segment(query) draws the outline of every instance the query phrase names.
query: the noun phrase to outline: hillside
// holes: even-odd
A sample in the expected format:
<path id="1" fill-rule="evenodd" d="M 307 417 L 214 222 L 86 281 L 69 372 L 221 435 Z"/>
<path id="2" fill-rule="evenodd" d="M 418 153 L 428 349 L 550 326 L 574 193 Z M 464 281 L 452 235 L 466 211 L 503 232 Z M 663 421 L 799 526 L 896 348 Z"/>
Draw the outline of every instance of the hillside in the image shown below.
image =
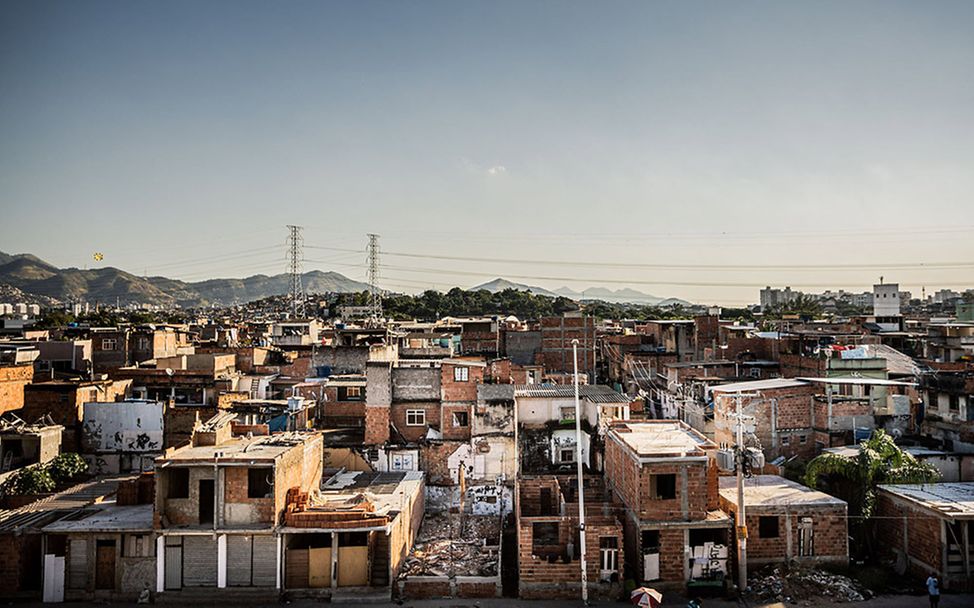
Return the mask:
<path id="1" fill-rule="evenodd" d="M 187 282 L 160 276 L 140 277 L 113 267 L 85 270 L 74 268 L 60 269 L 33 256 L 25 254 L 12 255 L 0 252 L 0 282 L 26 294 L 64 301 L 76 300 L 129 303 L 143 303 L 169 306 L 176 305 L 187 307 L 230 304 L 255 300 L 287 292 L 288 275 L 256 275 L 240 279 L 213 279 L 197 282 Z M 367 285 L 334 272 L 313 271 L 303 274 L 303 286 L 308 293 L 338 292 L 343 293 L 367 290 Z"/>

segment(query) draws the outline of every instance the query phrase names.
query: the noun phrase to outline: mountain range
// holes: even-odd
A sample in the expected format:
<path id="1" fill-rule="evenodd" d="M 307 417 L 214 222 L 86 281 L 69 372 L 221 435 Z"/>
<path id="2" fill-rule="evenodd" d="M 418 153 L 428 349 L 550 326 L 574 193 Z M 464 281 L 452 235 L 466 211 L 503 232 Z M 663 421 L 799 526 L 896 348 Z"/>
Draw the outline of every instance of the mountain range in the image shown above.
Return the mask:
<path id="1" fill-rule="evenodd" d="M 158 276 L 140 277 L 113 267 L 91 269 L 59 268 L 29 254 L 7 254 L 0 251 L 0 283 L 29 294 L 66 302 L 76 300 L 94 302 L 144 303 L 171 306 L 190 307 L 242 303 L 288 292 L 289 274 L 270 275 L 259 274 L 240 279 L 212 279 L 196 282 L 189 282 Z M 316 270 L 302 274 L 302 283 L 307 293 L 356 292 L 368 290 L 368 285 L 334 272 L 324 272 Z"/>
<path id="2" fill-rule="evenodd" d="M 564 286 L 553 291 L 539 287 L 517 283 L 502 278 L 498 278 L 472 288 L 474 290 L 484 289 L 491 292 L 501 291 L 508 288 L 528 291 L 534 294 L 552 297 L 563 296 L 575 300 L 599 300 L 607 302 L 625 304 L 642 304 L 654 306 L 670 306 L 674 305 L 691 306 L 690 302 L 676 298 L 665 298 L 645 293 L 629 288 L 614 290 L 603 287 L 592 287 L 579 292 Z"/>
<path id="3" fill-rule="evenodd" d="M 47 305 L 71 301 L 137 303 L 189 307 L 243 303 L 288 292 L 289 274 L 270 275 L 258 274 L 243 278 L 212 279 L 190 282 L 159 276 L 138 276 L 114 267 L 89 269 L 59 268 L 31 254 L 8 254 L 0 251 L 0 292 L 6 300 L 35 302 Z M 601 300 L 609 302 L 663 306 L 690 303 L 674 298 L 663 298 L 628 288 L 613 290 L 602 287 L 594 287 L 580 292 L 564 287 L 554 291 L 498 278 L 473 288 L 497 292 L 506 289 L 517 289 L 548 297 L 564 296 L 576 300 Z M 308 293 L 348 293 L 368 290 L 368 285 L 335 272 L 326 272 L 316 270 L 302 274 L 302 284 Z"/>

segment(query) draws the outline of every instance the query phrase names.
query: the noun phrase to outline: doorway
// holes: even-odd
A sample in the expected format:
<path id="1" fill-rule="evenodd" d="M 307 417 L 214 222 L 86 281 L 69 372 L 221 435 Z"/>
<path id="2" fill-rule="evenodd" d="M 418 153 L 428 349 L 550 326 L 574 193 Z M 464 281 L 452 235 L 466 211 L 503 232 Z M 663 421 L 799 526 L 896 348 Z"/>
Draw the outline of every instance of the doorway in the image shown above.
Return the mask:
<path id="1" fill-rule="evenodd" d="M 210 479 L 204 479 L 199 481 L 199 524 L 213 523 L 214 519 L 214 509 L 215 499 L 214 480 Z"/>
<path id="2" fill-rule="evenodd" d="M 95 588 L 101 590 L 110 590 L 115 588 L 115 577 L 116 545 L 114 540 L 98 540 L 96 544 L 96 561 Z"/>

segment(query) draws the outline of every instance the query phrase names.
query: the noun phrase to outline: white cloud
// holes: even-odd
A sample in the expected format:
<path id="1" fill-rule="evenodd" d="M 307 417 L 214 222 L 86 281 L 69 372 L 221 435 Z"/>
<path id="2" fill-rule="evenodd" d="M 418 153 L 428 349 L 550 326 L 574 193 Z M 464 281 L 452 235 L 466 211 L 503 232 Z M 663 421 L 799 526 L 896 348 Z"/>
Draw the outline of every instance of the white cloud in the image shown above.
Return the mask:
<path id="1" fill-rule="evenodd" d="M 500 165 L 496 165 L 487 169 L 486 171 L 488 175 L 495 176 L 505 174 L 507 171 L 506 167 Z"/>

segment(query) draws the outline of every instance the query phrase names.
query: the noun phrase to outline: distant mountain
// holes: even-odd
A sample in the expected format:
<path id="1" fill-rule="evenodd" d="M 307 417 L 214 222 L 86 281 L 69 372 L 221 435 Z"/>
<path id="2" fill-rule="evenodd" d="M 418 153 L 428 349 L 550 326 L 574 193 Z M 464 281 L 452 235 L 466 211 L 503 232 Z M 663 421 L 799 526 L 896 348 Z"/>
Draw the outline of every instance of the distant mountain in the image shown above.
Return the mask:
<path id="1" fill-rule="evenodd" d="M 471 289 L 474 290 L 485 289 L 492 292 L 500 291 L 504 289 L 511 288 L 551 297 L 563 296 L 576 300 L 600 300 L 613 303 L 628 304 L 643 304 L 655 306 L 670 306 L 674 305 L 693 306 L 690 302 L 676 298 L 664 298 L 645 293 L 629 288 L 614 290 L 603 287 L 592 287 L 580 292 L 567 287 L 562 287 L 552 291 L 543 288 L 512 282 L 502 278 L 499 278 Z"/>
<path id="2" fill-rule="evenodd" d="M 167 305 L 177 304 L 184 307 L 212 305 L 223 305 L 254 300 L 285 293 L 288 286 L 288 275 L 256 275 L 241 279 L 214 279 L 191 283 L 159 276 L 140 277 L 113 267 L 84 270 L 73 268 L 60 269 L 28 254 L 11 255 L 0 252 L 0 282 L 27 293 L 63 301 L 76 300 Z M 367 285 L 334 272 L 313 271 L 304 274 L 301 279 L 305 290 L 310 293 L 337 292 L 357 292 L 369 289 Z"/>
<path id="3" fill-rule="evenodd" d="M 556 294 L 578 300 L 602 300 L 607 302 L 629 304 L 643 304 L 655 306 L 686 305 L 691 305 L 689 302 L 675 298 L 663 298 L 628 288 L 623 288 L 616 290 L 603 287 L 592 287 L 579 292 L 567 287 L 563 287 L 556 290 Z"/>
<path id="4" fill-rule="evenodd" d="M 491 281 L 471 288 L 471 291 L 486 290 L 492 293 L 496 293 L 508 289 L 512 289 L 531 292 L 532 294 L 552 297 L 556 297 L 560 294 L 539 287 L 516 283 L 500 278 Z"/>

